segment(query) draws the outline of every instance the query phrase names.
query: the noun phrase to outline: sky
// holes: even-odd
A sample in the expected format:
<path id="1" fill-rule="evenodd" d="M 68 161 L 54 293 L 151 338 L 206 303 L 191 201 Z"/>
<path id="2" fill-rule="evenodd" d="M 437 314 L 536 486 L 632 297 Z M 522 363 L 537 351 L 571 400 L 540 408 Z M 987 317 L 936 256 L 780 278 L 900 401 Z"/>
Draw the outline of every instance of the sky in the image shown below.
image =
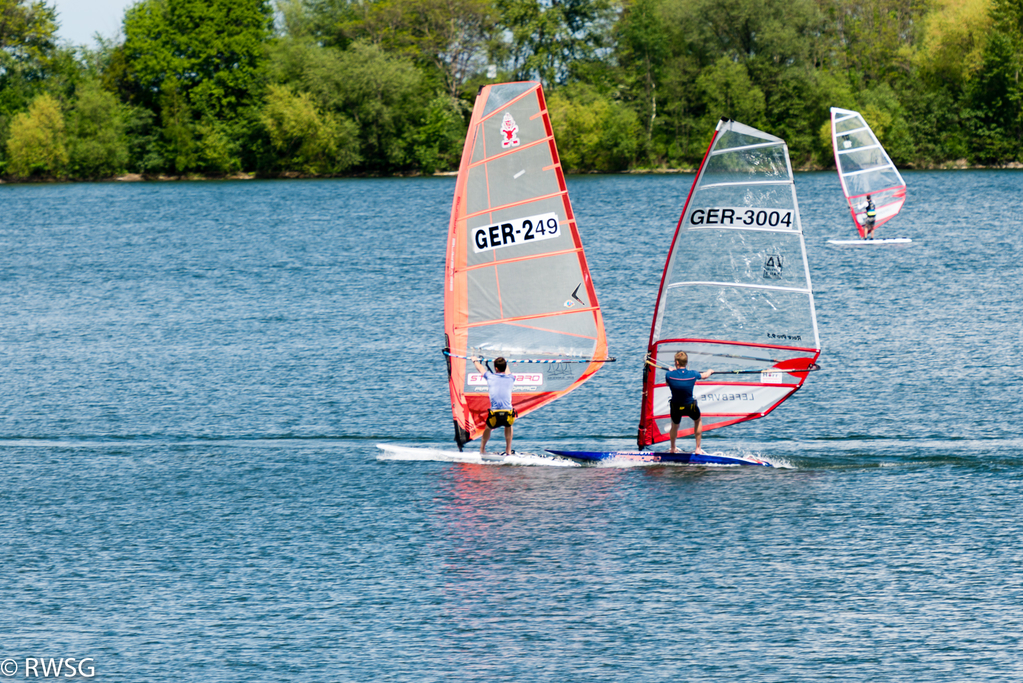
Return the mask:
<path id="1" fill-rule="evenodd" d="M 94 34 L 99 33 L 106 38 L 113 38 L 119 34 L 125 9 L 137 0 L 49 0 L 48 4 L 55 6 L 58 14 L 58 37 L 74 44 L 82 44 L 95 48 Z"/>

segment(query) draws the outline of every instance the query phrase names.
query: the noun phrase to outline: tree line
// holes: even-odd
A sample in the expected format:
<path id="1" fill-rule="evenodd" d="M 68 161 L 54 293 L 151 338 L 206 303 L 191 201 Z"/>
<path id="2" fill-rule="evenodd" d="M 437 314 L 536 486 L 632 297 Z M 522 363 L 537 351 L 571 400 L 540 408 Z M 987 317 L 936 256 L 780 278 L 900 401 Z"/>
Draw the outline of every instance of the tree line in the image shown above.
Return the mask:
<path id="1" fill-rule="evenodd" d="M 418 174 L 456 169 L 475 93 L 483 83 L 513 80 L 542 80 L 565 169 L 584 173 L 696 166 L 718 119 L 724 115 L 786 139 L 797 168 L 833 167 L 829 133 L 831 105 L 860 111 L 901 167 L 938 167 L 955 164 L 1003 165 L 1023 162 L 1023 0 L 278 0 L 140 0 L 126 10 L 117 39 L 98 37 L 91 48 L 57 41 L 58 13 L 46 0 L 0 0 L 0 174 L 7 179 L 98 179 L 133 173 L 145 176 L 309 176 Z"/>

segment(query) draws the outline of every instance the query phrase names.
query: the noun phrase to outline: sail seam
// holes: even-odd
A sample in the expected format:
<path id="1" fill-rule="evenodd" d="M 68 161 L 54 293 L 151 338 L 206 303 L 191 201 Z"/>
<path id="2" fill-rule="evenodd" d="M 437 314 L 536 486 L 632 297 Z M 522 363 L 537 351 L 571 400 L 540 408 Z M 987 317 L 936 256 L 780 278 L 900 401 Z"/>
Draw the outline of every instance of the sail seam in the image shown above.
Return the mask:
<path id="1" fill-rule="evenodd" d="M 713 151 L 710 156 L 713 156 L 733 152 L 767 147 L 776 146 L 784 143 L 776 142 L 768 142 L 764 143 L 761 143 L 736 147 L 731 147 Z"/>
<path id="2" fill-rule="evenodd" d="M 732 186 L 766 185 L 792 185 L 792 180 L 768 180 L 766 181 L 740 181 L 732 182 L 710 183 L 701 185 L 698 189 L 701 190 L 706 188 Z"/>
<path id="3" fill-rule="evenodd" d="M 481 216 L 485 214 L 517 207 L 548 199 L 565 196 L 568 190 L 562 190 L 551 194 L 534 197 L 529 199 L 497 206 L 471 213 L 465 214 L 464 221 Z M 569 221 L 574 224 L 574 218 L 570 218 Z"/>
<path id="4" fill-rule="evenodd" d="M 807 294 L 811 293 L 811 290 L 803 288 L 783 287 L 775 286 L 757 285 L 742 283 L 735 283 L 708 281 L 686 281 L 684 282 L 678 282 L 669 284 L 668 288 L 670 289 L 688 285 L 700 285 L 723 286 L 736 287 L 777 291 L 786 291 Z"/>
<path id="5" fill-rule="evenodd" d="M 500 265 L 514 263 L 536 259 L 582 252 L 584 250 L 580 247 L 554 252 L 549 252 L 500 260 L 472 265 L 468 265 L 455 271 L 460 273 L 488 267 L 494 267 Z"/>
<path id="6" fill-rule="evenodd" d="M 586 312 L 594 312 L 600 310 L 595 307 L 588 307 L 586 308 L 575 308 L 564 311 L 555 311 L 508 318 L 498 318 L 490 319 L 480 322 L 470 323 L 468 322 L 463 325 L 456 325 L 455 327 L 473 328 L 491 325 L 498 323 L 511 323 L 515 322 L 548 318 L 558 316 L 576 314 Z M 558 334 L 562 334 L 566 336 L 577 336 L 581 338 L 596 340 L 598 338 L 566 332 L 550 330 Z M 539 329 L 548 329 L 546 328 L 536 328 Z"/>
<path id="7" fill-rule="evenodd" d="M 882 166 L 877 166 L 872 168 L 855 171 L 847 172 L 843 174 L 847 177 L 886 170 L 888 170 L 892 166 L 887 164 Z"/>
<path id="8" fill-rule="evenodd" d="M 553 136 L 548 136 L 531 143 L 521 145 L 508 151 L 498 153 L 491 157 L 486 157 L 476 162 L 470 162 L 469 167 L 471 169 L 493 161 L 531 148 L 538 145 L 548 142 Z"/>
<path id="9" fill-rule="evenodd" d="M 691 226 L 686 229 L 691 231 L 702 230 L 713 230 L 717 229 L 724 230 L 733 230 L 754 231 L 778 233 L 789 233 L 795 235 L 800 234 L 799 230 L 792 228 L 773 228 L 755 227 L 735 226 L 715 225 L 713 226 Z"/>
<path id="10" fill-rule="evenodd" d="M 869 149 L 877 148 L 881 148 L 881 144 L 871 144 L 849 149 L 838 150 L 838 154 L 841 155 L 853 153 Z"/>
<path id="11" fill-rule="evenodd" d="M 859 132 L 865 130 L 870 131 L 869 126 L 861 126 L 861 127 L 848 130 L 849 131 L 836 131 L 836 135 L 840 136 L 844 136 Z M 853 118 L 852 116 L 847 118 Z"/>

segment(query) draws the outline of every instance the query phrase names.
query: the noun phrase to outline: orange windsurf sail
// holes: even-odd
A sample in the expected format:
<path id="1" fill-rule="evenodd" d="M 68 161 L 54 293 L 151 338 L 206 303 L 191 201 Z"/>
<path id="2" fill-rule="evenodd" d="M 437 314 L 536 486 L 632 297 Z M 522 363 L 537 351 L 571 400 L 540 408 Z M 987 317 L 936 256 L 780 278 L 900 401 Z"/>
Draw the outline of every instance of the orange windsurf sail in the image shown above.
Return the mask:
<path id="1" fill-rule="evenodd" d="M 458 447 L 481 434 L 490 404 L 485 381 L 470 359 L 505 357 L 516 377 L 512 404 L 521 416 L 562 396 L 588 380 L 608 358 L 603 321 L 567 191 L 542 89 L 537 81 L 485 85 L 477 96 L 463 151 L 449 223 L 445 277 L 445 328 L 452 413 Z"/>

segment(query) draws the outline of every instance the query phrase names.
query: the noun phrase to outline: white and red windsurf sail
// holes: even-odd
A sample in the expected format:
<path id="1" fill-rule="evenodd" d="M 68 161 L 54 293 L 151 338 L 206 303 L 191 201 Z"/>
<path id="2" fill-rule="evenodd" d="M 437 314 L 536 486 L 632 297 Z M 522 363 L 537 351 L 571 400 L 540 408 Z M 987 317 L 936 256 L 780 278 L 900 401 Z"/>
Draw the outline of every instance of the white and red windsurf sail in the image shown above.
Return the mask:
<path id="1" fill-rule="evenodd" d="M 868 195 L 876 208 L 875 229 L 894 218 L 902 208 L 906 198 L 906 185 L 901 175 L 869 126 L 858 112 L 831 107 L 832 139 L 836 165 L 843 191 L 861 239 L 867 235 L 865 229 Z"/>
<path id="2" fill-rule="evenodd" d="M 652 323 L 645 374 L 638 442 L 641 448 L 670 438 L 669 389 L 664 380 L 665 371 L 674 367 L 675 352 L 686 351 L 690 370 L 715 370 L 715 375 L 697 382 L 694 393 L 702 414 L 703 431 L 765 416 L 800 388 L 821 354 L 815 310 L 792 172 L 786 144 L 781 139 L 736 122 L 721 119 L 687 198 L 666 262 Z M 678 435 L 692 434 L 692 422 L 684 419 Z"/>
<path id="3" fill-rule="evenodd" d="M 452 413 L 459 447 L 482 432 L 489 406 L 487 386 L 470 359 L 505 357 L 516 377 L 512 403 L 520 416 L 554 400 L 583 384 L 608 358 L 603 321 L 567 191 L 542 89 L 538 81 L 485 85 L 477 96 L 465 143 L 454 196 L 448 236 L 445 281 L 445 328 Z"/>

